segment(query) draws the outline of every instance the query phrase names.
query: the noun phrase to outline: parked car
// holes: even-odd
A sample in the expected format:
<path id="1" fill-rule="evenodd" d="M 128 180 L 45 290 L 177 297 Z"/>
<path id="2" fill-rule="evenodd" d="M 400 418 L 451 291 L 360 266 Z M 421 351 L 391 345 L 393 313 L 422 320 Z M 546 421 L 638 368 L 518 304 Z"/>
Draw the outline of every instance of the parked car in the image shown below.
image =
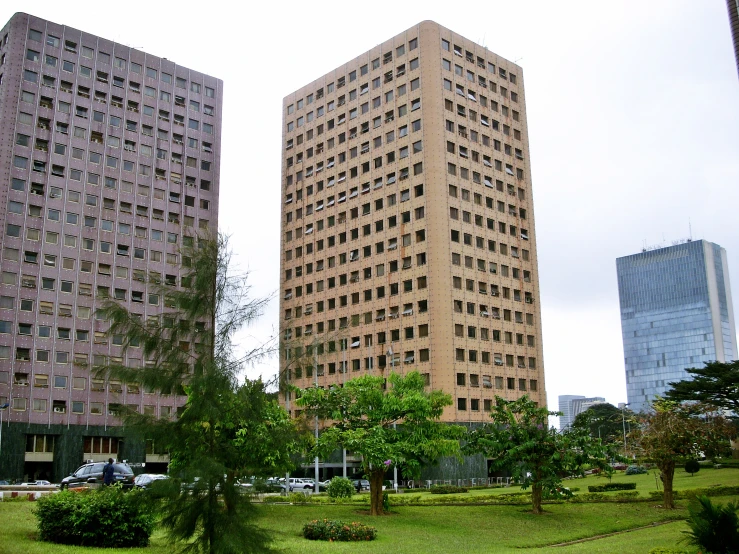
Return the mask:
<path id="1" fill-rule="evenodd" d="M 356 491 L 361 493 L 361 490 L 370 490 L 370 483 L 368 480 L 364 479 L 356 479 L 352 481 L 352 483 Z"/>
<path id="2" fill-rule="evenodd" d="M 103 483 L 103 474 L 104 462 L 88 463 L 81 466 L 69 476 L 61 480 L 61 488 L 63 489 L 87 483 Z M 116 462 L 114 465 L 114 483 L 122 483 L 124 488 L 132 488 L 134 485 L 134 474 L 130 467 L 124 463 Z"/>
<path id="3" fill-rule="evenodd" d="M 314 488 L 314 484 L 311 479 L 297 478 L 290 478 L 288 483 L 289 491 L 292 492 L 296 490 L 309 490 Z"/>
<path id="4" fill-rule="evenodd" d="M 35 481 L 25 482 L 20 485 L 21 486 L 52 486 L 52 484 L 47 480 L 37 480 Z"/>
<path id="5" fill-rule="evenodd" d="M 137 488 L 146 489 L 150 488 L 154 482 L 160 480 L 169 479 L 169 476 L 161 474 L 141 474 L 136 476 L 134 480 L 134 484 Z"/>

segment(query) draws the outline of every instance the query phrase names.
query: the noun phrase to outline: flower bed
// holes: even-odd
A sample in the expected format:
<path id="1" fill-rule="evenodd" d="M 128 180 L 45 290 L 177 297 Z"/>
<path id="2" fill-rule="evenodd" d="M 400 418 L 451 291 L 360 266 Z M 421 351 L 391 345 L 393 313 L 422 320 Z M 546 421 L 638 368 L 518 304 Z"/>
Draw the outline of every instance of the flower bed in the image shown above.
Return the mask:
<path id="1" fill-rule="evenodd" d="M 332 520 L 324 519 L 322 520 L 314 520 L 304 525 L 303 530 L 303 536 L 307 539 L 312 540 L 341 541 L 345 542 L 352 541 L 370 541 L 376 539 L 376 528 L 356 522 L 346 523 L 338 520 Z"/>

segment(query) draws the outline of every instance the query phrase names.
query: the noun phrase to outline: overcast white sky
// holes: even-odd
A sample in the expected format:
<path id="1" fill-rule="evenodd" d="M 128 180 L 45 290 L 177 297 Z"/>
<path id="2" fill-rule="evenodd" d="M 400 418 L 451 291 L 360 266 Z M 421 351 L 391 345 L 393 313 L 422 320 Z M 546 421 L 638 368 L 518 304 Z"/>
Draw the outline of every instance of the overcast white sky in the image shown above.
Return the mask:
<path id="1" fill-rule="evenodd" d="M 230 234 L 241 266 L 250 269 L 255 295 L 265 295 L 279 288 L 279 258 L 281 103 L 283 96 L 424 19 L 432 19 L 524 67 L 539 260 L 546 382 L 550 408 L 556 409 L 558 394 L 602 395 L 613 404 L 627 400 L 614 258 L 640 251 L 644 244 L 652 245 L 687 237 L 691 221 L 693 237 L 717 242 L 727 250 L 735 298 L 739 297 L 739 235 L 735 221 L 739 197 L 739 81 L 734 60 L 725 0 L 622 0 L 618 2 L 525 0 L 469 0 L 461 4 L 445 2 L 344 1 L 240 3 L 232 2 L 120 2 L 37 0 L 4 0 L 0 6 L 0 25 L 20 10 L 132 46 L 223 79 L 225 88 L 221 177 L 220 228 Z M 259 340 L 268 338 L 278 327 L 277 299 L 251 333 Z M 275 374 L 277 358 L 249 371 L 251 376 Z"/>

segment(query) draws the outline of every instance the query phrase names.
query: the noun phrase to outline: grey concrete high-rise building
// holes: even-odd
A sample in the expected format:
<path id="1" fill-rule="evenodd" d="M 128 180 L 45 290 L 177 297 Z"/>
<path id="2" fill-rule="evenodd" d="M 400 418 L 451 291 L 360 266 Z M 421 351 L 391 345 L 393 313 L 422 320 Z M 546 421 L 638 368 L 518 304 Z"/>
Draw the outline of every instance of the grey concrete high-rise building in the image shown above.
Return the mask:
<path id="1" fill-rule="evenodd" d="M 451 394 L 454 402 L 443 414 L 446 421 L 485 422 L 496 395 L 512 399 L 528 394 L 541 405 L 546 405 L 533 200 L 522 67 L 431 21 L 425 21 L 389 39 L 286 96 L 283 101 L 281 283 L 281 366 L 286 378 L 298 386 L 328 386 L 359 375 L 419 370 L 429 386 Z M 293 414 L 296 406 L 283 396 Z"/>
<path id="2" fill-rule="evenodd" d="M 684 242 L 668 247 L 645 250 L 640 253 L 616 259 L 617 269 L 628 400 L 631 409 L 636 412 L 645 411 L 655 395 L 661 395 L 670 388 L 669 383 L 689 378 L 684 368 L 701 367 L 705 361 L 734 361 L 737 357 L 736 333 L 726 251 L 718 245 L 702 240 Z"/>
<path id="3" fill-rule="evenodd" d="M 217 229 L 219 176 L 222 81 L 167 60 L 76 29 L 17 12 L 0 32 L 0 353 L 0 404 L 10 403 L 4 414 L 0 478 L 60 478 L 85 460 L 123 457 L 132 462 L 165 462 L 152 445 L 126 439 L 117 415 L 122 405 L 160 417 L 174 417 L 184 398 L 151 394 L 137 386 L 94 379 L 88 368 L 104 356 L 121 357 L 120 338 L 106 334 L 106 323 L 95 316 L 104 298 L 114 297 L 143 318 L 157 317 L 163 309 L 163 299 L 147 284 L 146 273 L 177 288 L 183 268 L 179 248 L 191 244 L 196 234 Z M 125 362 L 136 365 L 148 363 L 132 347 Z"/>

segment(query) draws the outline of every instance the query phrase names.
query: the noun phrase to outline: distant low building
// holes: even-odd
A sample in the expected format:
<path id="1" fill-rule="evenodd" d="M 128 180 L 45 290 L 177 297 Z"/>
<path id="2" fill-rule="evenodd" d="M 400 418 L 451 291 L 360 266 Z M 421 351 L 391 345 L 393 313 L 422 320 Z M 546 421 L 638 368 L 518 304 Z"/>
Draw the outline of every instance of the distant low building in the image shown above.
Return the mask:
<path id="1" fill-rule="evenodd" d="M 561 395 L 558 397 L 559 403 L 559 410 L 563 415 L 560 416 L 560 423 L 559 427 L 560 433 L 572 425 L 577 415 L 583 412 L 592 406 L 597 404 L 606 403 L 605 398 L 601 397 L 587 397 L 579 395 Z"/>

